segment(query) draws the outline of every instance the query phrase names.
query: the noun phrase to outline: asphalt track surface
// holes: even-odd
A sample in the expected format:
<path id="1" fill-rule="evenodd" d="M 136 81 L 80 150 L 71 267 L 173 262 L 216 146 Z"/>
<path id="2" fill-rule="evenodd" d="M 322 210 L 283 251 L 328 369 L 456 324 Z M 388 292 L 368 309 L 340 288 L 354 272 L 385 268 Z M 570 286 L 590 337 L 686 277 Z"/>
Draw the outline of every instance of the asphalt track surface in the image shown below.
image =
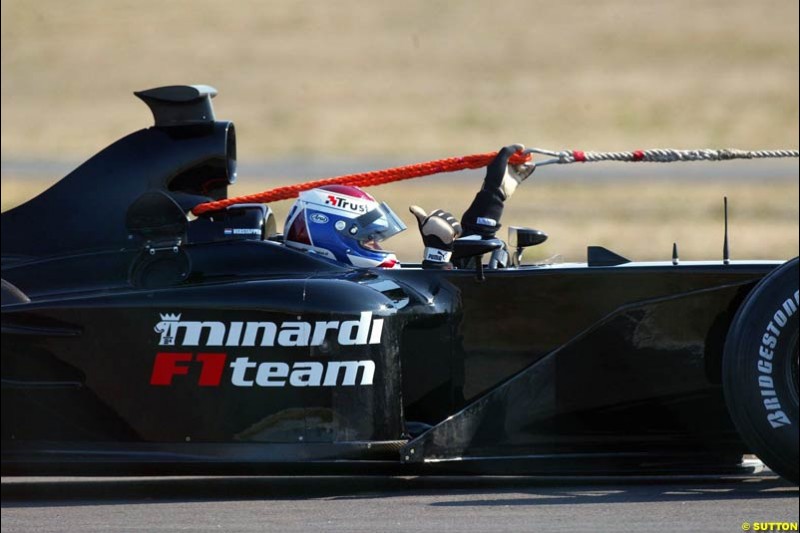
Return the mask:
<path id="1" fill-rule="evenodd" d="M 365 532 L 382 531 L 698 531 L 743 532 L 743 522 L 755 531 L 754 522 L 798 522 L 798 488 L 768 473 L 743 477 L 711 478 L 572 479 L 492 478 L 309 477 L 301 478 L 249 477 L 98 478 L 2 478 L 2 531 L 272 531 L 291 532 L 326 531 Z"/>

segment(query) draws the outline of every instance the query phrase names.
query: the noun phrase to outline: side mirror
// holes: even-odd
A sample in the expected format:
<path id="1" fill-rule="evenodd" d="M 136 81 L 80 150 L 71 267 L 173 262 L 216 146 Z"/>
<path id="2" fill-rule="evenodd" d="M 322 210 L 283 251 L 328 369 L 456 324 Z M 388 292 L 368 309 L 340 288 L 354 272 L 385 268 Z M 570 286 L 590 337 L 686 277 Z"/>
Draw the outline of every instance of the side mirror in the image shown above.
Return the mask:
<path id="1" fill-rule="evenodd" d="M 544 242 L 548 239 L 548 235 L 542 231 L 536 229 L 510 226 L 509 229 L 509 246 L 516 248 L 525 248 L 538 245 Z"/>
<path id="2" fill-rule="evenodd" d="M 147 191 L 134 201 L 128 209 L 126 215 L 126 229 L 131 234 L 149 241 L 180 238 L 185 234 L 188 224 L 185 212 L 168 194 L 162 191 Z"/>
<path id="3" fill-rule="evenodd" d="M 482 256 L 487 253 L 503 249 L 504 243 L 499 239 L 482 239 L 478 236 L 470 236 L 454 240 L 453 261 L 461 263 L 463 265 L 467 263 L 467 259 L 475 257 L 476 279 L 481 282 L 485 280 L 484 270 L 482 260 Z"/>
<path id="4" fill-rule="evenodd" d="M 529 228 L 509 226 L 509 243 L 510 247 L 515 248 L 511 263 L 517 267 L 521 265 L 523 253 L 525 248 L 538 245 L 544 242 L 548 239 L 548 235 L 540 230 Z"/>
<path id="5" fill-rule="evenodd" d="M 188 223 L 186 214 L 173 197 L 163 191 L 153 190 L 144 193 L 132 203 L 126 214 L 126 227 L 129 234 L 144 240 L 144 247 L 130 266 L 129 281 L 133 287 L 151 289 L 175 286 L 188 278 L 192 270 L 190 257 L 180 245 L 185 239 Z"/>
<path id="6" fill-rule="evenodd" d="M 480 256 L 493 251 L 503 248 L 503 242 L 498 239 L 481 239 L 470 236 L 454 240 L 453 260 L 457 260 Z"/>

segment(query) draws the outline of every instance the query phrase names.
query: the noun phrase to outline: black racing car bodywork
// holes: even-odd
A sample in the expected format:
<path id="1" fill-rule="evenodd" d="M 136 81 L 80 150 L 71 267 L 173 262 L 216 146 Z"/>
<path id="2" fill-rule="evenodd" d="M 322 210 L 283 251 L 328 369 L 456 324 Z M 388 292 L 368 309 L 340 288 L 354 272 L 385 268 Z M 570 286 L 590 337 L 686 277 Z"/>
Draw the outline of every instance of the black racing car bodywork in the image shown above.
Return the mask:
<path id="1" fill-rule="evenodd" d="M 268 206 L 244 205 L 198 217 L 186 215 L 198 203 L 227 197 L 227 187 L 236 178 L 234 125 L 214 120 L 208 87 L 178 87 L 141 92 L 156 116 L 156 126 L 132 134 L 106 148 L 40 196 L 2 214 L 2 467 L 5 474 L 60 472 L 226 472 L 249 473 L 334 472 L 580 474 L 736 472 L 749 448 L 731 421 L 722 386 L 726 340 L 736 315 L 755 287 L 779 267 L 781 262 L 631 263 L 595 248 L 587 264 L 537 265 L 479 269 L 427 270 L 414 265 L 398 269 L 356 269 L 281 245 Z M 794 399 L 777 394 L 778 404 L 760 404 L 764 419 L 780 411 L 787 419 L 774 430 L 797 433 L 796 374 Z M 787 311 L 787 320 L 796 326 L 797 314 Z"/>

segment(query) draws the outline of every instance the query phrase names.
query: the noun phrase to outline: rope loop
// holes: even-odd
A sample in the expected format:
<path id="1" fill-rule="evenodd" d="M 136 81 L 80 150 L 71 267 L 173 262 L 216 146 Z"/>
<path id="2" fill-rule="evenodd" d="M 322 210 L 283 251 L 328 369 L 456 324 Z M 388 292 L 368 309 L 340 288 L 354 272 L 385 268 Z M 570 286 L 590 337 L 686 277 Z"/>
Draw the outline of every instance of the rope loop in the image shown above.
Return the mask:
<path id="1" fill-rule="evenodd" d="M 294 198 L 304 191 L 328 185 L 346 185 L 367 187 L 431 175 L 485 167 L 496 157 L 497 152 L 460 156 L 392 168 L 340 176 L 284 186 L 258 193 L 199 204 L 192 209 L 192 214 L 196 215 L 224 209 L 232 205 L 244 203 L 265 203 Z M 618 152 L 597 152 L 574 150 L 553 151 L 539 148 L 530 148 L 512 155 L 508 164 L 515 165 L 531 162 L 534 154 L 545 155 L 551 158 L 534 162 L 536 166 L 555 164 L 587 163 L 608 161 L 623 162 L 648 162 L 663 163 L 697 161 L 725 161 L 739 159 L 799 158 L 799 150 L 773 150 L 701 149 L 695 150 L 653 149 Z"/>

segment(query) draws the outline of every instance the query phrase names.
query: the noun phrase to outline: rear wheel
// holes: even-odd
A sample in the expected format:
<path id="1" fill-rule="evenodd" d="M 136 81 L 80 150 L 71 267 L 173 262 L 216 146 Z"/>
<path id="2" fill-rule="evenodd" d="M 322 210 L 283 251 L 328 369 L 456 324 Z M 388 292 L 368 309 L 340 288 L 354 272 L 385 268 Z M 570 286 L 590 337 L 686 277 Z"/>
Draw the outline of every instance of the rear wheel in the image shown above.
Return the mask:
<path id="1" fill-rule="evenodd" d="M 798 309 L 800 305 L 798 289 L 798 259 L 794 258 L 769 274 L 754 288 L 738 311 L 727 336 L 723 361 L 723 387 L 730 414 L 742 438 L 756 455 L 775 472 L 794 482 L 798 483 L 798 355 Z"/>

